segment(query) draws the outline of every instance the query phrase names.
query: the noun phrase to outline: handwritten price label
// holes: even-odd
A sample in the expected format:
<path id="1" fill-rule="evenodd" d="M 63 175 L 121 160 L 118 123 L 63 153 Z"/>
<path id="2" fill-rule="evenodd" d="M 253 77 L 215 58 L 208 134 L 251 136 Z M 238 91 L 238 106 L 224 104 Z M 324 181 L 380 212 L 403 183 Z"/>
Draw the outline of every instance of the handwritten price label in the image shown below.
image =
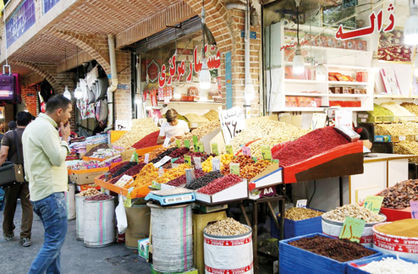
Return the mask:
<path id="1" fill-rule="evenodd" d="M 346 217 L 344 223 L 342 230 L 339 236 L 340 239 L 347 239 L 353 242 L 355 242 L 360 243 L 360 239 L 365 227 L 365 222 L 364 220 L 350 217 Z"/>
<path id="2" fill-rule="evenodd" d="M 187 148 L 190 148 L 190 141 L 189 140 L 185 140 L 184 142 L 184 146 Z"/>
<path id="3" fill-rule="evenodd" d="M 418 219 L 418 201 L 412 201 L 411 199 L 410 203 L 411 211 L 411 215 L 413 219 Z"/>
<path id="4" fill-rule="evenodd" d="M 198 137 L 194 135 L 193 138 L 193 143 L 195 152 L 196 151 L 198 151 L 198 147 L 197 149 L 198 145 Z"/>
<path id="5" fill-rule="evenodd" d="M 181 144 L 180 140 L 178 139 L 177 138 L 176 143 L 177 148 L 180 148 Z"/>
<path id="6" fill-rule="evenodd" d="M 364 208 L 365 208 L 377 214 L 379 213 L 381 208 L 384 197 L 380 196 L 368 196 L 365 201 L 364 204 Z"/>
<path id="7" fill-rule="evenodd" d="M 149 153 L 146 153 L 144 156 L 144 163 L 147 164 L 148 164 L 149 160 Z"/>
<path id="8" fill-rule="evenodd" d="M 240 173 L 240 164 L 238 163 L 231 163 L 230 166 L 230 173 L 233 174 L 238 175 L 239 177 Z"/>
<path id="9" fill-rule="evenodd" d="M 261 149 L 262 156 L 264 160 L 271 161 L 272 159 L 272 157 L 271 148 L 267 146 L 263 146 Z"/>
<path id="10" fill-rule="evenodd" d="M 226 153 L 232 155 L 233 155 L 233 150 L 232 145 L 227 145 L 226 148 Z"/>
<path id="11" fill-rule="evenodd" d="M 296 207 L 301 208 L 306 208 L 307 204 L 307 199 L 300 199 L 302 200 L 297 200 L 296 205 Z"/>
<path id="12" fill-rule="evenodd" d="M 217 143 L 213 143 L 211 146 L 212 150 L 212 153 L 216 155 L 219 155 L 218 145 Z"/>
<path id="13" fill-rule="evenodd" d="M 243 154 L 247 156 L 250 156 L 251 158 L 251 149 L 249 147 L 245 146 L 243 146 L 242 149 Z"/>
<path id="14" fill-rule="evenodd" d="M 190 167 L 192 164 L 191 156 L 189 155 L 184 155 L 184 157 L 185 163 L 189 165 Z"/>

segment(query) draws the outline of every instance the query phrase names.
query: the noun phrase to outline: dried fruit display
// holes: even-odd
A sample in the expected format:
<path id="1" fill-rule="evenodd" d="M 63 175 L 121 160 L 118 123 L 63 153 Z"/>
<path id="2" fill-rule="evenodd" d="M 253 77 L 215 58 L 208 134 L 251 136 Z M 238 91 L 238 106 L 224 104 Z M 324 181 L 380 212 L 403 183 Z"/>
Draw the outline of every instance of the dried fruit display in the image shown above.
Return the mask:
<path id="1" fill-rule="evenodd" d="M 207 226 L 204 231 L 206 234 L 216 236 L 236 236 L 246 234 L 250 232 L 251 230 L 246 226 L 240 223 L 232 218 L 226 218 L 228 219 L 221 220 Z"/>
<path id="2" fill-rule="evenodd" d="M 131 130 L 124 134 L 119 140 L 114 143 L 115 146 L 126 148 L 126 149 L 129 148 L 139 140 L 140 140 L 147 135 L 158 130 L 159 130 L 152 119 L 151 118 L 147 118 L 145 119 L 136 119 L 132 120 L 132 125 Z"/>
<path id="3" fill-rule="evenodd" d="M 366 248 L 359 244 L 343 240 L 325 237 L 323 236 L 317 235 L 312 237 L 308 237 L 289 242 L 290 245 L 304 249 L 317 254 L 331 258 L 340 262 L 345 262 L 358 259 L 375 254 L 376 252 L 372 250 Z"/>
<path id="4" fill-rule="evenodd" d="M 156 182 L 161 183 L 166 183 L 181 176 L 185 174 L 187 168 L 189 168 L 189 166 L 185 164 L 182 164 L 175 168 L 169 169 L 165 171 L 163 175 L 155 179 Z"/>
<path id="5" fill-rule="evenodd" d="M 306 208 L 293 207 L 285 211 L 285 218 L 288 219 L 295 221 L 298 221 L 312 218 L 320 216 L 324 213 L 322 212 Z"/>
<path id="6" fill-rule="evenodd" d="M 230 187 L 242 181 L 242 179 L 238 176 L 233 174 L 229 174 L 224 177 L 219 178 L 211 182 L 205 186 L 199 189 L 198 192 L 205 194 L 211 195 L 217 193 Z"/>
<path id="7" fill-rule="evenodd" d="M 154 158 L 149 162 L 153 163 L 157 163 L 158 162 L 166 156 L 168 156 L 174 151 L 178 148 L 174 147 L 173 147 L 168 149 L 167 149 L 160 153 Z"/>
<path id="8" fill-rule="evenodd" d="M 327 212 L 323 214 L 323 218 L 331 220 L 340 222 L 344 222 L 346 217 L 351 217 L 361 219 L 369 223 L 374 223 L 383 222 L 386 218 L 385 216 L 376 214 L 369 210 L 363 207 L 356 205 L 352 204 L 348 204 L 343 206 Z"/>
<path id="9" fill-rule="evenodd" d="M 379 195 L 384 197 L 382 207 L 389 208 L 399 209 L 406 208 L 410 206 L 410 200 L 418 200 L 418 180 L 407 180 L 398 183 L 395 185 L 382 191 Z"/>
<path id="10" fill-rule="evenodd" d="M 186 175 L 183 175 L 175 179 L 168 182 L 167 185 L 174 186 L 178 187 L 181 186 L 185 185 L 187 181 L 186 179 Z M 196 179 L 201 177 L 208 174 L 199 169 L 195 169 L 194 171 Z"/>
<path id="11" fill-rule="evenodd" d="M 154 166 L 151 162 L 144 167 L 142 169 L 132 184 L 127 186 L 126 188 L 134 187 L 135 188 L 141 186 L 147 186 L 152 183 L 152 181 L 158 178 L 158 169 L 154 167 Z"/>
<path id="12" fill-rule="evenodd" d="M 183 147 L 179 148 L 178 148 L 171 152 L 169 155 L 171 158 L 178 158 L 184 155 L 185 154 L 186 154 L 190 151 L 189 148 Z"/>
<path id="13" fill-rule="evenodd" d="M 135 162 L 130 162 L 128 163 L 122 167 L 120 168 L 116 171 L 112 173 L 111 174 L 111 178 L 113 178 L 117 177 L 122 174 L 129 170 L 131 168 L 137 165 L 137 163 Z"/>
<path id="14" fill-rule="evenodd" d="M 199 141 L 202 137 L 203 137 L 217 129 L 220 128 L 220 122 L 218 121 L 213 121 L 206 123 L 193 130 L 192 131 L 191 133 L 187 133 L 182 137 L 178 140 L 183 144 L 185 140 L 188 140 L 192 145 L 193 141 L 193 136 L 197 136 Z M 175 147 L 175 144 L 172 144 L 171 147 Z"/>
<path id="15" fill-rule="evenodd" d="M 123 161 L 125 162 L 121 162 L 119 163 L 108 171 L 111 175 L 112 174 L 116 172 L 120 169 L 131 162 L 127 161 Z"/>
<path id="16" fill-rule="evenodd" d="M 240 170 L 240 176 L 243 178 L 247 178 L 245 179 L 250 180 L 255 177 L 266 169 L 271 163 L 271 162 L 264 160 L 260 160 L 258 161 L 245 166 L 241 169 Z"/>
<path id="17" fill-rule="evenodd" d="M 210 155 L 206 154 L 207 153 L 194 152 L 190 152 L 185 155 L 187 155 L 191 156 L 192 162 L 193 165 L 194 163 L 194 157 L 200 157 L 201 159 L 201 163 L 205 161 Z M 184 156 L 183 154 L 183 157 L 178 158 L 175 162 L 177 164 L 185 163 Z M 212 156 L 214 156 L 213 154 Z"/>
<path id="18" fill-rule="evenodd" d="M 90 188 L 86 190 L 81 192 L 78 194 L 79 196 L 88 197 L 97 195 L 101 193 L 101 192 L 94 188 Z"/>
<path id="19" fill-rule="evenodd" d="M 190 122 L 189 123 L 190 128 L 196 128 L 206 124 L 209 122 L 210 122 L 206 117 L 198 115 L 193 113 L 190 113 L 185 115 L 186 119 Z"/>
<path id="20" fill-rule="evenodd" d="M 393 112 L 384 107 L 377 104 L 374 104 L 374 108 L 373 111 L 369 111 L 368 114 L 369 114 L 368 121 L 369 122 L 373 123 L 376 122 L 391 122 L 394 120 L 394 116 Z"/>
<path id="21" fill-rule="evenodd" d="M 195 180 L 188 184 L 186 184 L 186 188 L 189 189 L 195 190 L 205 186 L 216 179 L 217 179 L 223 176 L 222 175 L 219 171 L 212 171 L 201 177 L 195 179 Z"/>
<path id="22" fill-rule="evenodd" d="M 211 172 L 212 170 L 212 159 L 215 157 L 211 156 L 205 160 L 202 164 L 202 170 L 205 172 Z"/>
<path id="23" fill-rule="evenodd" d="M 89 157 L 90 157 L 96 152 L 100 149 L 105 149 L 109 148 L 109 145 L 107 144 L 100 144 L 98 145 L 87 152 L 84 156 Z"/>
<path id="24" fill-rule="evenodd" d="M 154 146 L 158 145 L 157 142 L 159 134 L 160 131 L 158 130 L 154 132 L 149 134 L 141 139 L 141 140 L 132 145 L 133 148 L 138 149 Z"/>
<path id="25" fill-rule="evenodd" d="M 112 196 L 111 196 L 104 194 L 100 194 L 86 198 L 87 201 L 100 201 L 112 199 Z"/>
<path id="26" fill-rule="evenodd" d="M 407 102 L 401 104 L 401 106 L 405 108 L 410 112 L 413 113 L 418 116 L 418 105 L 417 105 L 413 103 L 405 103 Z"/>
<path id="27" fill-rule="evenodd" d="M 302 161 L 329 150 L 340 145 L 347 144 L 348 140 L 340 134 L 332 127 L 325 127 L 313 131 L 292 142 L 290 142 L 283 146 L 281 149 L 275 150 L 275 148 L 272 149 L 273 157 L 275 159 L 279 159 L 280 165 L 285 167 Z"/>

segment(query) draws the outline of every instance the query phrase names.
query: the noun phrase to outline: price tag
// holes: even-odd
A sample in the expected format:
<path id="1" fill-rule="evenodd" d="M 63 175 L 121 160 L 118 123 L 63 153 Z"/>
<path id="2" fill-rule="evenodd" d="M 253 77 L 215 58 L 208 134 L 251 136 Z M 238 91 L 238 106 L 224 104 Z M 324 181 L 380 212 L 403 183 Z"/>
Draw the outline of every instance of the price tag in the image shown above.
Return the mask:
<path id="1" fill-rule="evenodd" d="M 380 211 L 384 197 L 380 196 L 368 196 L 365 200 L 364 204 L 364 208 L 366 208 L 375 213 L 378 214 Z"/>
<path id="2" fill-rule="evenodd" d="M 365 227 L 365 222 L 364 220 L 350 217 L 346 217 L 344 223 L 343 227 L 339 236 L 340 239 L 347 239 L 353 242 L 355 242 L 360 243 L 360 239 Z"/>
<path id="3" fill-rule="evenodd" d="M 410 203 L 411 211 L 411 215 L 413 219 L 418 219 L 418 201 L 415 201 L 411 200 Z"/>
<path id="4" fill-rule="evenodd" d="M 193 181 L 195 180 L 195 176 L 194 169 L 189 168 L 191 169 L 186 169 L 186 183 L 189 184 Z"/>
<path id="5" fill-rule="evenodd" d="M 163 176 L 164 172 L 164 170 L 161 166 L 159 169 L 158 175 L 159 173 L 159 177 Z"/>
<path id="6" fill-rule="evenodd" d="M 163 147 L 168 147 L 170 143 L 170 138 L 166 137 L 163 144 Z"/>
<path id="7" fill-rule="evenodd" d="M 128 189 L 128 193 L 125 200 L 124 201 L 124 206 L 130 208 L 132 206 L 131 193 L 134 189 L 133 187 L 132 187 Z"/>
<path id="8" fill-rule="evenodd" d="M 167 156 L 164 157 L 158 162 L 154 164 L 155 169 L 156 168 L 159 168 L 172 159 L 171 157 Z"/>
<path id="9" fill-rule="evenodd" d="M 191 156 L 189 155 L 184 155 L 184 157 L 185 163 L 189 165 L 190 167 L 192 164 Z"/>
<path id="10" fill-rule="evenodd" d="M 147 164 L 148 164 L 149 160 L 149 153 L 146 153 L 144 156 L 144 163 Z"/>
<path id="11" fill-rule="evenodd" d="M 238 163 L 230 163 L 230 173 L 233 174 L 238 175 L 239 177 L 240 173 L 240 164 Z"/>
<path id="12" fill-rule="evenodd" d="M 212 152 L 213 154 L 218 155 L 219 155 L 218 146 L 218 144 L 217 143 L 213 143 L 211 146 Z"/>
<path id="13" fill-rule="evenodd" d="M 272 162 L 275 163 L 279 164 L 279 160 L 277 159 L 273 159 Z"/>
<path id="14" fill-rule="evenodd" d="M 138 163 L 139 159 L 137 152 L 135 151 L 132 155 L 130 160 L 131 162 L 135 162 Z"/>
<path id="15" fill-rule="evenodd" d="M 184 142 L 184 146 L 187 148 L 190 148 L 190 141 L 189 140 L 185 140 Z"/>
<path id="16" fill-rule="evenodd" d="M 272 157 L 271 148 L 267 146 L 263 146 L 261 149 L 263 159 L 269 161 L 273 160 L 272 159 Z"/>
<path id="17" fill-rule="evenodd" d="M 297 200 L 296 205 L 296 207 L 302 208 L 306 208 L 307 204 L 307 199 L 300 199 L 302 200 Z"/>
<path id="18" fill-rule="evenodd" d="M 252 157 L 253 160 L 256 164 L 258 160 L 256 157 Z"/>
<path id="19" fill-rule="evenodd" d="M 212 170 L 215 171 L 219 171 L 220 169 L 220 159 L 216 158 L 213 158 L 212 161 Z"/>
<path id="20" fill-rule="evenodd" d="M 247 156 L 250 156 L 251 158 L 251 149 L 249 147 L 245 146 L 243 146 L 242 149 L 243 154 Z"/>
<path id="21" fill-rule="evenodd" d="M 198 141 L 198 137 L 194 135 L 193 138 L 193 140 L 194 150 L 197 151 Z"/>
<path id="22" fill-rule="evenodd" d="M 123 175 L 115 184 L 115 185 L 123 188 L 134 181 L 133 177 L 132 177 L 128 175 Z"/>
<path id="23" fill-rule="evenodd" d="M 150 184 L 150 188 L 158 190 L 162 189 L 161 188 L 161 184 L 155 181 L 152 181 L 151 186 Z"/>
<path id="24" fill-rule="evenodd" d="M 227 145 L 226 148 L 226 153 L 232 155 L 233 155 L 233 150 L 232 145 Z"/>
<path id="25" fill-rule="evenodd" d="M 180 140 L 178 139 L 176 139 L 176 144 L 177 148 L 180 148 L 181 144 Z"/>
<path id="26" fill-rule="evenodd" d="M 195 151 L 203 153 L 204 151 L 204 147 L 202 143 L 198 143 L 197 146 L 197 150 Z"/>
<path id="27" fill-rule="evenodd" d="M 195 165 L 195 168 L 198 169 L 202 169 L 201 161 L 201 157 L 193 157 Z"/>

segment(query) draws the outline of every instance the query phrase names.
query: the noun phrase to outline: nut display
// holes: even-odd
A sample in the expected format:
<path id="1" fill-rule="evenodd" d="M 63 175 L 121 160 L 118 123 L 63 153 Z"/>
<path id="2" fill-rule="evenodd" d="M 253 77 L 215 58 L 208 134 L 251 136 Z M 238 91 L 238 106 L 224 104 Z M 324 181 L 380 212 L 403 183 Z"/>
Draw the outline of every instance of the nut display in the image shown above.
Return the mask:
<path id="1" fill-rule="evenodd" d="M 355 243 L 344 240 L 336 239 L 317 235 L 312 237 L 308 237 L 289 242 L 290 245 L 298 247 L 312 252 L 317 254 L 331 258 L 340 262 L 345 262 L 358 259 L 375 254 L 376 252 L 370 249 L 365 248 L 360 244 Z"/>
<path id="2" fill-rule="evenodd" d="M 250 229 L 246 226 L 240 223 L 232 218 L 226 218 L 228 219 L 221 220 L 207 226 L 204 231 L 206 234 L 216 236 L 234 236 L 246 234 L 250 232 Z"/>
<path id="3" fill-rule="evenodd" d="M 240 176 L 249 180 L 255 177 L 260 173 L 266 169 L 271 163 L 268 161 L 264 160 L 260 160 L 258 161 L 245 166 L 241 169 L 240 170 Z"/>
<path id="4" fill-rule="evenodd" d="M 285 218 L 290 220 L 297 221 L 308 219 L 320 216 L 324 213 L 316 210 L 315 210 L 304 208 L 294 207 L 289 209 L 285 211 Z"/>
<path id="5" fill-rule="evenodd" d="M 416 141 L 401 141 L 403 142 L 395 143 L 394 146 L 394 153 L 401 154 L 409 154 L 418 155 L 418 142 Z M 411 159 L 413 162 L 417 162 L 418 160 L 416 157 Z"/>
<path id="6" fill-rule="evenodd" d="M 323 218 L 334 221 L 343 222 L 346 217 L 351 217 L 361 219 L 368 223 L 376 223 L 383 222 L 386 218 L 385 216 L 376 214 L 365 208 L 357 205 L 352 204 L 348 204 L 330 211 L 323 214 Z"/>
<path id="7" fill-rule="evenodd" d="M 101 193 L 101 192 L 94 188 L 90 188 L 86 190 L 81 192 L 78 194 L 79 196 L 88 197 L 97 195 Z"/>
<path id="8" fill-rule="evenodd" d="M 211 110 L 209 111 L 205 114 L 203 116 L 210 121 L 219 121 L 219 113 L 215 110 Z"/>
<path id="9" fill-rule="evenodd" d="M 418 131 L 418 123 L 410 122 L 404 122 L 406 123 L 385 124 L 379 124 L 375 125 L 375 134 L 378 135 L 404 136 L 413 135 L 413 136 L 417 135 Z"/>
<path id="10" fill-rule="evenodd" d="M 211 182 L 205 186 L 199 189 L 198 192 L 210 195 L 217 193 L 234 185 L 242 181 L 242 179 L 238 176 L 233 174 L 229 174 L 229 175 L 217 179 Z"/>
<path id="11" fill-rule="evenodd" d="M 394 116 L 398 117 L 401 121 L 414 121 L 416 120 L 416 116 L 403 107 L 396 103 L 392 102 L 388 103 L 384 103 L 380 105 L 386 108 L 393 112 Z"/>
<path id="12" fill-rule="evenodd" d="M 413 103 L 405 103 L 407 102 L 401 104 L 401 106 L 405 108 L 410 112 L 416 114 L 414 115 L 418 115 L 418 105 L 417 105 Z"/>
<path id="13" fill-rule="evenodd" d="M 418 200 L 418 180 L 407 180 L 398 183 L 395 185 L 381 192 L 379 195 L 384 197 L 382 207 L 389 208 L 399 209 L 406 208 L 410 206 L 410 200 Z"/>
<path id="14" fill-rule="evenodd" d="M 136 119 L 132 120 L 132 125 L 131 130 L 126 133 L 118 140 L 113 144 L 116 146 L 125 148 L 129 148 L 139 140 L 151 133 L 156 131 L 159 130 L 151 118 L 148 118 L 144 119 Z"/>
<path id="15" fill-rule="evenodd" d="M 132 184 L 127 186 L 126 188 L 134 187 L 143 186 L 149 185 L 154 179 L 158 178 L 158 169 L 154 167 L 155 166 L 151 163 L 149 163 L 142 169 L 138 175 L 135 180 Z"/>

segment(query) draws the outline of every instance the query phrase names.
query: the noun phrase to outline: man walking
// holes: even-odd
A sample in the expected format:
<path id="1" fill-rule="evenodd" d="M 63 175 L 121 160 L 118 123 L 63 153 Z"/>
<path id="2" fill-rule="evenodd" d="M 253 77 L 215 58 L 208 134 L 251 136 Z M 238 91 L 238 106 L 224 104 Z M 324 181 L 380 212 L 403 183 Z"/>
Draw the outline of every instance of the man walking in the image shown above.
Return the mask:
<path id="1" fill-rule="evenodd" d="M 69 120 L 71 116 L 72 106 L 71 101 L 66 98 L 62 95 L 55 95 L 48 100 L 46 108 L 46 114 L 40 114 L 25 130 L 22 139 L 26 177 L 28 178 L 31 199 L 35 213 L 40 217 L 44 227 L 44 243 L 37 256 L 32 263 L 29 273 L 60 273 L 60 252 L 64 242 L 67 230 L 67 213 L 64 193 L 68 187 L 68 180 L 67 169 L 65 163 L 66 156 L 69 151 L 67 141 L 70 134 L 70 129 Z M 61 132 L 62 140 L 60 137 Z"/>
<path id="2" fill-rule="evenodd" d="M 15 183 L 9 186 L 5 187 L 5 205 L 3 223 L 3 230 L 5 241 L 12 241 L 14 237 L 14 228 L 15 230 L 14 219 L 18 198 L 20 198 L 22 210 L 22 214 L 20 238 L 20 242 L 22 246 L 27 247 L 31 246 L 31 233 L 33 217 L 32 205 L 29 199 L 29 189 L 27 181 L 22 183 Z M 22 141 L 22 136 L 26 127 L 31 121 L 31 115 L 26 112 L 22 111 L 17 113 L 16 117 L 17 123 L 17 128 L 13 130 L 9 130 L 4 136 L 1 142 L 0 159 L 0 167 L 7 160 L 15 164 L 23 164 Z"/>

